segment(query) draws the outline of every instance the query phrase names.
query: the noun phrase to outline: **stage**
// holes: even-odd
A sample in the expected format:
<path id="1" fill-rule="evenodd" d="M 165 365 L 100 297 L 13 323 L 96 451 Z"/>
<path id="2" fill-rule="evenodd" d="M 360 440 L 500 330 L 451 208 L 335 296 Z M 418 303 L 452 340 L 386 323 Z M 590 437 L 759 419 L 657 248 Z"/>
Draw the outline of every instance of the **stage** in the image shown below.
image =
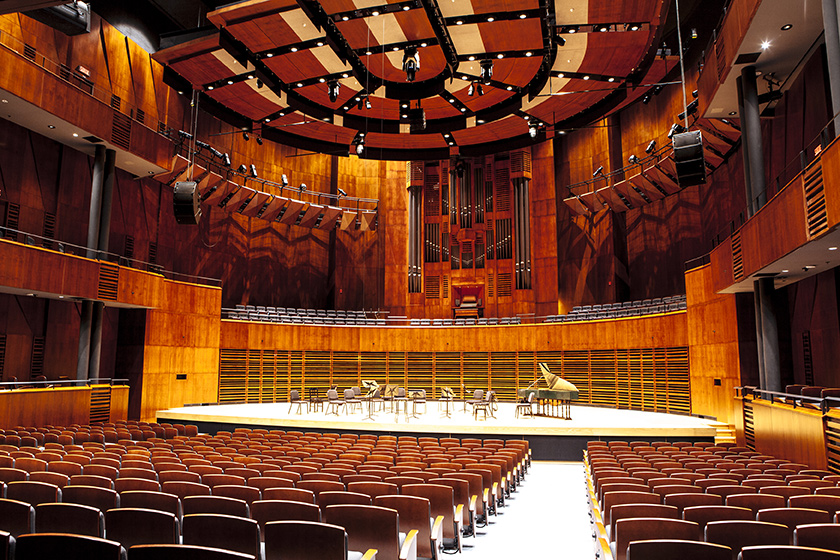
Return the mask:
<path id="1" fill-rule="evenodd" d="M 450 416 L 446 416 L 443 402 L 439 410 L 438 401 L 431 401 L 415 415 L 409 414 L 378 411 L 369 419 L 367 404 L 348 414 L 341 408 L 338 415 L 307 411 L 304 404 L 301 414 L 297 414 L 297 404 L 290 409 L 289 403 L 241 404 L 192 406 L 158 411 L 157 422 L 197 424 L 201 432 L 213 433 L 242 426 L 305 431 L 328 432 L 377 433 L 400 435 L 428 435 L 448 437 L 495 437 L 503 439 L 528 439 L 536 459 L 553 460 L 579 460 L 588 440 L 681 441 L 714 441 L 716 430 L 713 421 L 689 416 L 575 405 L 571 407 L 571 420 L 536 416 L 515 418 L 516 404 L 500 402 L 493 417 L 475 419 L 469 407 L 466 412 L 462 401 L 449 403 Z"/>

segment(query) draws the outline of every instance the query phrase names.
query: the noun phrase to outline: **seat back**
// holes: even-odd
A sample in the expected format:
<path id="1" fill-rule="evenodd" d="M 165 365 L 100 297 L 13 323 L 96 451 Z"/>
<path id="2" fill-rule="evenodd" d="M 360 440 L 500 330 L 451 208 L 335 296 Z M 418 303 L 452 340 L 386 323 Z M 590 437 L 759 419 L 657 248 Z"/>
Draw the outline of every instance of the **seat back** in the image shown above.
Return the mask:
<path id="1" fill-rule="evenodd" d="M 341 504 L 328 506 L 325 511 L 325 522 L 343 527 L 347 533 L 351 550 L 362 551 L 373 549 L 377 550 L 377 560 L 398 560 L 400 547 L 398 512 L 393 509 L 375 506 Z"/>
<path id="2" fill-rule="evenodd" d="M 399 528 L 401 533 L 406 533 L 410 530 L 417 530 L 417 555 L 424 558 L 435 558 L 435 552 L 432 547 L 431 530 L 429 519 L 432 518 L 430 502 L 427 498 L 404 495 L 385 495 L 374 498 L 374 505 L 396 510 L 399 515 Z"/>
<path id="3" fill-rule="evenodd" d="M 327 491 L 320 493 L 317 499 L 322 515 L 326 507 L 330 505 L 343 504 L 372 505 L 372 498 L 370 495 L 356 492 Z"/>
<path id="4" fill-rule="evenodd" d="M 319 522 L 297 521 L 276 521 L 267 523 L 264 530 L 265 550 L 265 560 L 310 560 L 318 558 L 346 559 L 348 551 L 348 536 L 343 527 Z"/>
<path id="5" fill-rule="evenodd" d="M 764 545 L 762 546 L 752 546 L 743 548 L 739 558 L 742 560 L 835 560 L 840 559 L 840 553 L 829 550 L 822 549 L 779 545 Z"/>
<path id="6" fill-rule="evenodd" d="M 146 545 L 134 545 L 129 552 L 129 560 L 260 560 L 254 556 L 234 551 L 195 545 L 179 544 L 150 544 Z"/>
<path id="7" fill-rule="evenodd" d="M 218 514 L 243 517 L 249 517 L 250 511 L 248 503 L 239 499 L 221 496 L 189 496 L 181 500 L 183 515 L 196 514 Z"/>
<path id="8" fill-rule="evenodd" d="M 794 545 L 798 546 L 819 548 L 836 551 L 840 551 L 840 524 L 832 523 L 826 523 L 824 524 L 807 524 L 797 526 L 794 531 Z"/>
<path id="9" fill-rule="evenodd" d="M 176 495 L 183 500 L 185 497 L 192 496 L 211 495 L 211 489 L 208 485 L 183 481 L 167 481 L 162 484 L 160 488 L 163 492 Z"/>
<path id="10" fill-rule="evenodd" d="M 625 560 L 627 548 L 630 542 L 642 540 L 661 539 L 674 539 L 694 541 L 700 540 L 700 533 L 699 526 L 695 523 L 688 521 L 674 519 L 654 518 L 626 518 L 617 521 L 615 527 L 615 560 Z"/>
<path id="11" fill-rule="evenodd" d="M 402 495 L 423 497 L 430 501 L 431 517 L 444 516 L 443 531 L 443 536 L 447 539 L 452 539 L 456 538 L 455 530 L 454 505 L 454 491 L 450 486 L 428 483 L 429 484 L 406 485 L 402 487 Z"/>
<path id="12" fill-rule="evenodd" d="M 382 482 L 372 482 L 364 481 L 362 482 L 351 482 L 347 484 L 347 491 L 356 493 L 365 494 L 373 498 L 384 495 L 398 494 L 399 488 L 394 484 Z"/>
<path id="13" fill-rule="evenodd" d="M 686 507 L 683 511 L 683 519 L 695 522 L 700 526 L 702 532 L 705 528 L 706 524 L 711 521 L 738 520 L 754 520 L 754 513 L 748 508 L 725 505 L 707 505 L 705 506 L 696 506 Z"/>
<path id="14" fill-rule="evenodd" d="M 264 529 L 267 523 L 275 521 L 304 521 L 321 522 L 321 511 L 318 505 L 300 502 L 280 500 L 260 500 L 251 504 L 251 518 L 257 521 L 263 531 L 263 536 L 265 536 Z"/>
<path id="15" fill-rule="evenodd" d="M 103 514 L 99 509 L 85 505 L 69 503 L 46 503 L 35 506 L 36 532 L 41 533 L 66 533 L 104 538 L 105 527 Z"/>
<path id="16" fill-rule="evenodd" d="M 612 506 L 610 514 L 611 523 L 609 535 L 615 536 L 615 523 L 619 519 L 638 517 L 666 518 L 675 519 L 680 519 L 680 513 L 677 507 L 668 505 L 658 504 L 620 504 Z"/>
<path id="17" fill-rule="evenodd" d="M 62 501 L 90 506 L 98 509 L 104 512 L 110 509 L 121 506 L 119 496 L 115 490 L 93 486 L 81 485 L 69 485 L 62 488 Z"/>
<path id="18" fill-rule="evenodd" d="M 742 547 L 763 544 L 788 544 L 790 540 L 789 529 L 784 525 L 758 521 L 736 520 L 712 521 L 707 523 L 705 530 L 705 541 L 728 546 L 732 549 L 732 560 L 737 560 L 738 554 Z"/>
<path id="19" fill-rule="evenodd" d="M 8 499 L 23 501 L 35 506 L 42 503 L 53 503 L 61 501 L 62 494 L 61 490 L 58 486 L 44 482 L 32 481 L 14 481 L 8 483 L 6 495 Z"/>
<path id="20" fill-rule="evenodd" d="M 35 516 L 34 507 L 28 503 L 16 500 L 6 499 L 0 498 L 0 531 L 9 532 L 14 538 L 22 534 L 33 533 L 35 530 Z"/>
<path id="21" fill-rule="evenodd" d="M 120 543 L 95 537 L 58 533 L 25 534 L 17 538 L 15 546 L 15 560 L 41 560 L 53 558 L 61 558 L 65 560 L 125 560 L 126 556 L 125 550 Z"/>
<path id="22" fill-rule="evenodd" d="M 612 507 L 619 504 L 640 503 L 644 503 L 657 504 L 662 502 L 659 495 L 651 492 L 629 491 L 618 491 L 616 492 L 606 492 L 604 495 L 604 501 L 602 510 L 605 514 L 604 521 L 605 525 L 612 525 L 609 513 Z"/>
<path id="23" fill-rule="evenodd" d="M 840 511 L 840 496 L 836 496 L 823 494 L 817 495 L 808 495 L 792 496 L 789 500 L 788 504 L 790 507 L 815 509 L 829 512 L 833 515 L 835 511 Z"/>
<path id="24" fill-rule="evenodd" d="M 189 514 L 184 516 L 182 527 L 183 537 L 183 544 L 190 544 L 231 550 L 251 555 L 256 558 L 260 557 L 261 538 L 259 525 L 256 520 L 243 517 L 215 514 Z"/>
<path id="25" fill-rule="evenodd" d="M 669 539 L 657 539 L 631 542 L 628 546 L 626 554 L 626 560 L 731 560 L 732 552 L 730 548 L 726 546 L 706 542 Z"/>
<path id="26" fill-rule="evenodd" d="M 756 516 L 757 521 L 763 521 L 785 525 L 789 528 L 789 534 L 790 542 L 792 542 L 794 528 L 799 525 L 805 524 L 824 523 L 828 523 L 832 521 L 832 515 L 825 511 L 807 508 L 785 507 L 780 508 L 772 508 L 759 510 Z"/>
<path id="27" fill-rule="evenodd" d="M 299 488 L 268 488 L 263 493 L 263 500 L 284 500 L 315 504 L 316 502 L 316 494 L 311 490 Z"/>
<path id="28" fill-rule="evenodd" d="M 126 548 L 139 544 L 177 544 L 180 534 L 178 518 L 173 513 L 140 508 L 115 508 L 105 512 L 107 533 L 109 538 L 121 543 Z"/>
<path id="29" fill-rule="evenodd" d="M 172 514 L 179 518 L 182 517 L 182 504 L 180 499 L 177 495 L 162 492 L 146 491 L 127 491 L 120 494 L 120 507 L 127 508 L 135 508 L 150 509 L 167 512 Z"/>

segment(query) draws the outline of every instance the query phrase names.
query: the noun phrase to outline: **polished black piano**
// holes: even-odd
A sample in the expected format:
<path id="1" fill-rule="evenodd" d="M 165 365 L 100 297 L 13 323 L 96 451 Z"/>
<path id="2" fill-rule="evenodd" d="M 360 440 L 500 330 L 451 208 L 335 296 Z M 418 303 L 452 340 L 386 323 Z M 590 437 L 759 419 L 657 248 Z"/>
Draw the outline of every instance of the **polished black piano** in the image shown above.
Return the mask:
<path id="1" fill-rule="evenodd" d="M 539 362 L 540 369 L 547 385 L 545 389 L 537 387 L 539 379 L 526 389 L 521 389 L 517 392 L 519 397 L 527 400 L 532 393 L 537 405 L 536 415 L 560 418 L 571 420 L 571 401 L 579 399 L 579 393 L 576 387 L 571 383 L 550 372 L 548 365 Z"/>

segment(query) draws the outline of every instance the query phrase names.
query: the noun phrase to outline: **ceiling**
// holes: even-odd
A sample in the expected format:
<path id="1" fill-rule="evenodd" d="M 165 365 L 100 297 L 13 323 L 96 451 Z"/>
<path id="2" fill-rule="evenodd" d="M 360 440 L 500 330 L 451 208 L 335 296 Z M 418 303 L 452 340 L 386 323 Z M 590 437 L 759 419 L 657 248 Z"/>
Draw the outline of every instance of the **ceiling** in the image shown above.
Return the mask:
<path id="1" fill-rule="evenodd" d="M 656 57 L 671 4 L 668 0 L 378 0 L 252 0 L 221 7 L 207 14 L 208 26 L 164 38 L 154 58 L 167 66 L 166 83 L 185 93 L 199 91 L 198 106 L 235 126 L 256 131 L 265 138 L 301 148 L 345 155 L 363 141 L 363 156 L 387 159 L 431 159 L 498 152 L 540 141 L 560 130 L 586 125 L 645 93 L 674 67 Z M 420 62 L 413 81 L 409 81 L 403 62 L 415 49 Z M 492 67 L 492 76 L 482 75 L 482 63 Z M 329 88 L 339 88 L 331 100 Z"/>

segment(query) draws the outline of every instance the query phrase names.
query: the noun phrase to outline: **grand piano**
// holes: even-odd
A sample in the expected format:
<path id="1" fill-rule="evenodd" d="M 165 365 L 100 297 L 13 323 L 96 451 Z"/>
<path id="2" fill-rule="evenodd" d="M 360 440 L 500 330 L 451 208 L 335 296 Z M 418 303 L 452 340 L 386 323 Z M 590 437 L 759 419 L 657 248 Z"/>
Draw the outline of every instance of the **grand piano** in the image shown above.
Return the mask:
<path id="1" fill-rule="evenodd" d="M 537 403 L 537 415 L 571 420 L 570 405 L 571 401 L 579 399 L 579 392 L 573 384 L 552 373 L 545 363 L 539 363 L 540 370 L 547 386 L 545 389 L 536 387 L 541 382 L 539 378 L 527 388 L 518 390 L 518 397 L 527 400 L 532 393 Z"/>

